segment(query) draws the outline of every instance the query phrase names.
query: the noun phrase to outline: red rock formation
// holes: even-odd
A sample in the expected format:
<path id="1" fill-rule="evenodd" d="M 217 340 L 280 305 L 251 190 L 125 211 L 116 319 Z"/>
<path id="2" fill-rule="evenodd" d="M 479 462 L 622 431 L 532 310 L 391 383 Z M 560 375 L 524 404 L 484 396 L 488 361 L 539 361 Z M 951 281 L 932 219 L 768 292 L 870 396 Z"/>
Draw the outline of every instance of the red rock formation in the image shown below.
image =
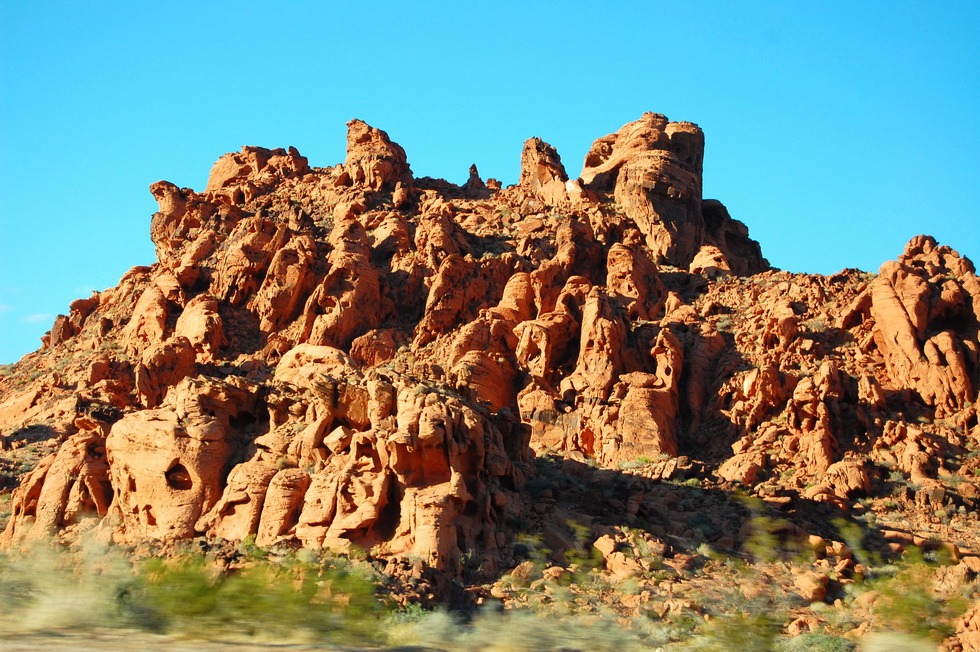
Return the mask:
<path id="1" fill-rule="evenodd" d="M 281 248 L 275 251 L 261 285 L 248 305 L 250 311 L 259 316 L 261 332 L 269 334 L 295 319 L 312 285 L 310 270 L 317 257 L 317 246 L 309 235 L 299 235 L 292 238 Z"/>
<path id="2" fill-rule="evenodd" d="M 269 150 L 264 148 L 245 146 L 240 152 L 227 154 L 220 158 L 212 167 L 205 192 L 233 204 L 246 203 L 272 189 L 280 182 L 286 179 L 301 177 L 310 171 L 306 157 L 302 157 L 295 148 Z"/>
<path id="3" fill-rule="evenodd" d="M 532 194 L 540 199 L 547 205 L 555 206 L 567 201 L 566 183 L 569 179 L 555 148 L 538 138 L 531 138 L 525 142 L 521 158 L 521 172 L 519 185 L 528 189 Z"/>
<path id="4" fill-rule="evenodd" d="M 703 136 L 696 126 L 685 123 L 670 123 L 660 114 L 647 113 L 638 121 L 625 126 L 615 133 L 596 141 L 588 153 L 581 177 L 591 188 L 613 192 L 616 200 L 629 218 L 635 222 L 653 253 L 657 262 L 665 262 L 687 268 L 704 239 L 704 223 L 701 213 L 701 192 L 700 163 L 703 157 Z M 677 134 L 677 150 L 683 154 L 683 159 L 672 151 L 672 134 Z"/>
<path id="5" fill-rule="evenodd" d="M 657 362 L 656 374 L 631 373 L 620 378 L 629 385 L 619 410 L 619 433 L 622 438 L 617 447 L 619 460 L 636 459 L 640 457 L 676 456 L 678 448 L 677 441 L 677 425 L 680 403 L 680 379 L 683 366 L 683 354 L 680 343 L 668 330 L 662 330 L 651 353 Z"/>
<path id="6" fill-rule="evenodd" d="M 211 362 L 216 358 L 218 351 L 226 342 L 223 327 L 223 321 L 219 313 L 218 303 L 213 296 L 205 292 L 188 301 L 176 322 L 174 335 L 178 337 L 186 337 L 194 349 L 199 362 Z"/>
<path id="7" fill-rule="evenodd" d="M 148 408 L 154 408 L 160 404 L 170 388 L 186 377 L 193 373 L 195 366 L 195 353 L 189 338 L 177 336 L 146 350 L 135 372 L 135 383 L 139 399 Z"/>
<path id="8" fill-rule="evenodd" d="M 402 183 L 408 186 L 412 186 L 412 178 L 405 151 L 390 139 L 384 131 L 371 127 L 362 121 L 356 119 L 347 123 L 348 128 L 347 141 L 347 157 L 344 164 L 344 171 L 354 185 L 377 191 L 384 190 L 393 190 L 397 183 Z"/>
<path id="9" fill-rule="evenodd" d="M 163 342 L 166 337 L 168 310 L 168 302 L 160 288 L 155 284 L 150 284 L 142 293 L 134 308 L 132 316 L 121 333 L 121 337 L 125 342 L 126 350 L 130 355 L 137 356 L 149 347 Z"/>
<path id="10" fill-rule="evenodd" d="M 743 223 L 730 217 L 727 209 L 720 201 L 712 199 L 704 199 L 701 208 L 705 226 L 704 246 L 716 247 L 733 273 L 746 276 L 759 273 L 769 269 L 768 261 L 762 256 L 761 248 L 757 242 L 749 238 L 748 229 Z"/>
<path id="11" fill-rule="evenodd" d="M 607 269 L 606 284 L 612 294 L 626 299 L 627 314 L 630 321 L 643 320 L 657 320 L 666 300 L 666 290 L 657 272 L 657 268 L 640 247 L 629 248 L 618 243 L 609 248 L 606 265 Z"/>
<path id="12" fill-rule="evenodd" d="M 691 273 L 707 275 L 710 278 L 716 278 L 730 274 L 732 270 L 724 254 L 718 247 L 711 245 L 703 245 L 690 264 L 689 269 Z"/>
<path id="13" fill-rule="evenodd" d="M 336 222 L 329 240 L 334 247 L 328 256 L 329 271 L 309 296 L 303 310 L 301 340 L 320 345 L 334 345 L 347 347 L 356 336 L 378 325 L 383 313 L 378 273 L 369 261 L 367 237 L 363 226 L 356 220 Z"/>
<path id="14" fill-rule="evenodd" d="M 14 508 L 10 524 L 0 537 L 0 545 L 9 545 L 17 541 L 41 539 L 54 534 L 60 529 L 70 525 L 85 517 L 101 517 L 106 515 L 113 496 L 109 480 L 109 468 L 106 461 L 105 437 L 101 425 L 89 422 L 90 427 L 67 439 L 57 452 L 46 457 L 21 484 L 12 497 Z"/>
<path id="15" fill-rule="evenodd" d="M 931 237 L 919 236 L 908 243 L 904 255 L 897 260 L 884 263 L 871 289 L 871 313 L 875 326 L 875 342 L 884 355 L 890 374 L 901 386 L 916 391 L 928 405 L 936 407 L 938 417 L 955 413 L 973 400 L 978 378 L 978 355 L 980 344 L 976 334 L 980 316 L 976 276 L 972 265 L 948 247 L 940 246 Z"/>
<path id="16" fill-rule="evenodd" d="M 283 247 L 289 239 L 288 229 L 283 225 L 255 217 L 249 217 L 239 222 L 228 237 L 229 245 L 217 259 L 210 291 L 219 301 L 225 301 L 234 306 L 243 305 L 257 293 L 267 269 L 276 251 Z"/>
<path id="17" fill-rule="evenodd" d="M 458 579 L 469 556 L 488 573 L 519 563 L 510 523 L 534 523 L 558 556 L 576 546 L 551 464 L 599 486 L 581 504 L 609 572 L 626 577 L 646 567 L 620 550 L 628 539 L 602 527 L 646 523 L 645 542 L 695 541 L 699 532 L 719 531 L 709 543 L 732 549 L 745 537 L 706 514 L 699 530 L 671 510 L 693 498 L 666 481 L 688 478 L 720 493 L 735 484 L 790 513 L 802 504 L 843 511 L 882 490 L 883 478 L 903 472 L 919 487 L 909 501 L 945 511 L 956 472 L 966 476 L 980 439 L 976 404 L 980 376 L 980 285 L 971 262 L 928 237 L 918 237 L 873 280 L 854 269 L 826 277 L 770 271 L 757 245 L 719 202 L 701 199 L 703 133 L 695 126 L 648 114 L 592 145 L 580 180 L 568 180 L 556 150 L 536 138 L 524 144 L 520 184 L 483 183 L 474 167 L 465 186 L 412 177 L 404 151 L 381 131 L 352 120 L 344 165 L 312 169 L 296 151 L 247 148 L 219 159 L 203 194 L 161 181 L 150 187 L 160 206 L 150 225 L 159 262 L 129 271 L 116 287 L 76 302 L 55 322 L 44 347 L 0 377 L 0 460 L 40 441 L 51 450 L 11 495 L 12 516 L 0 542 L 5 546 L 57 532 L 73 536 L 93 519 L 120 542 L 205 536 L 341 550 L 368 549 L 395 568 L 416 557 Z"/>
<path id="18" fill-rule="evenodd" d="M 587 154 L 581 178 L 588 188 L 603 192 L 611 192 L 624 212 L 639 228 L 658 263 L 664 262 L 685 268 L 689 267 L 703 244 L 718 247 L 736 273 L 749 274 L 760 272 L 768 267 L 757 244 L 750 240 L 743 224 L 731 219 L 718 201 L 706 202 L 707 210 L 702 214 L 701 177 L 704 146 L 704 135 L 696 125 L 684 122 L 670 122 L 661 114 L 647 113 L 639 120 L 626 125 L 616 132 L 595 141 Z"/>
<path id="19" fill-rule="evenodd" d="M 195 536 L 195 522 L 219 500 L 230 460 L 239 434 L 234 424 L 255 411 L 255 388 L 244 382 L 225 383 L 205 378 L 186 378 L 171 388 L 163 405 L 159 408 L 132 412 L 113 425 L 106 439 L 106 448 L 114 497 L 108 518 L 115 524 L 118 540 L 133 541 L 142 538 L 177 539 Z"/>

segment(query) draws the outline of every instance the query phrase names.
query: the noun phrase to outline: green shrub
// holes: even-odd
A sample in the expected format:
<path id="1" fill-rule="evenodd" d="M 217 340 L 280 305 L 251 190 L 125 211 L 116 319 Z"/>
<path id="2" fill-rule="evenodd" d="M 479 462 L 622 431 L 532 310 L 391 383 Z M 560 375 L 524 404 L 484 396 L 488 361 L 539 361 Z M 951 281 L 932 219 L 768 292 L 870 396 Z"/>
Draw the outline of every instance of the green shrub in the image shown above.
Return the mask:
<path id="1" fill-rule="evenodd" d="M 774 648 L 779 652 L 849 652 L 856 649 L 856 644 L 846 639 L 825 634 L 808 633 L 792 638 L 779 641 Z"/>
<path id="2" fill-rule="evenodd" d="M 118 598 L 134 580 L 131 565 L 116 551 L 92 545 L 71 555 L 49 546 L 38 544 L 27 557 L 5 552 L 0 558 L 0 602 L 5 606 L 0 613 L 0 629 L 10 632 L 24 632 L 57 629 L 81 629 L 91 627 L 120 627 L 129 625 L 127 614 L 119 608 Z"/>
<path id="3" fill-rule="evenodd" d="M 202 554 L 189 554 L 167 559 L 153 558 L 134 565 L 119 548 L 94 546 L 73 553 L 42 545 L 30 556 L 0 558 L 0 600 L 6 607 L 0 615 L 0 628 L 12 633 L 62 628 L 81 629 L 88 627 L 133 627 L 157 632 L 203 639 L 273 637 L 279 640 L 329 640 L 356 643 L 377 643 L 384 637 L 380 624 L 389 611 L 377 597 L 373 580 L 361 567 L 338 558 L 300 560 L 292 553 L 281 559 L 253 559 L 243 568 L 226 571 Z"/>
<path id="4" fill-rule="evenodd" d="M 737 650 L 773 650 L 778 640 L 782 627 L 781 620 L 772 616 L 765 608 L 748 611 L 720 614 L 704 624 L 701 634 L 689 640 L 681 649 L 702 652 L 727 652 Z"/>
<path id="5" fill-rule="evenodd" d="M 429 612 L 413 622 L 392 627 L 393 640 L 449 652 L 536 652 L 561 649 L 588 650 L 592 652 L 625 652 L 651 649 L 650 645 L 662 644 L 669 640 L 658 627 L 649 623 L 637 623 L 635 627 L 626 630 L 613 615 L 585 615 L 551 616 L 527 610 L 514 610 L 501 613 L 488 608 L 467 624 L 443 611 Z"/>
<path id="6" fill-rule="evenodd" d="M 907 553 L 909 561 L 901 565 L 894 575 L 868 584 L 881 595 L 874 603 L 875 629 L 879 631 L 904 633 L 913 637 L 938 643 L 955 631 L 954 622 L 967 608 L 967 600 L 961 595 L 956 593 L 945 596 L 937 594 L 934 589 L 934 565 L 924 561 L 919 551 L 913 548 Z"/>

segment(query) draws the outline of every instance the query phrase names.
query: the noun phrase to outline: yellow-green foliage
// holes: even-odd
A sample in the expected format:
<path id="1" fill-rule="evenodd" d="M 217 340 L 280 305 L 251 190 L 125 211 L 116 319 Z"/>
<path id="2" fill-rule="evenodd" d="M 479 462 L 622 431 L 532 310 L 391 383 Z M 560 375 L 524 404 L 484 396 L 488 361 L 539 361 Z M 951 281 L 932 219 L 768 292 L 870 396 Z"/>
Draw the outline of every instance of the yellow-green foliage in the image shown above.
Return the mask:
<path id="1" fill-rule="evenodd" d="M 694 651 L 727 652 L 731 650 L 771 650 L 778 639 L 782 624 L 764 611 L 724 613 L 712 619 L 703 626 L 700 636 L 694 637 L 680 649 Z"/>
<path id="2" fill-rule="evenodd" d="M 320 641 L 361 644 L 417 644 L 449 652 L 552 650 L 563 647 L 594 652 L 656 649 L 703 650 L 847 651 L 855 645 L 841 636 L 870 615 L 873 630 L 891 635 L 881 649 L 897 650 L 894 635 L 910 645 L 942 641 L 967 606 L 960 593 L 936 593 L 934 583 L 938 564 L 913 551 L 901 566 L 869 566 L 871 580 L 854 584 L 848 592 L 876 591 L 870 611 L 854 610 L 846 628 L 829 617 L 817 631 L 792 639 L 786 637 L 786 626 L 802 603 L 789 584 L 774 581 L 792 572 L 796 564 L 779 559 L 786 556 L 785 543 L 776 536 L 780 524 L 757 516 L 752 556 L 769 560 L 758 565 L 711 553 L 712 579 L 699 593 L 688 592 L 684 609 L 664 613 L 653 607 L 661 601 L 657 596 L 628 619 L 605 606 L 643 591 L 639 579 L 615 584 L 593 568 L 552 581 L 541 577 L 546 553 L 535 536 L 524 540 L 536 582 L 521 581 L 517 591 L 530 607 L 499 612 L 491 607 L 465 623 L 444 612 L 409 608 L 393 614 L 376 593 L 378 580 L 369 564 L 309 551 L 270 553 L 247 541 L 240 544 L 235 568 L 230 571 L 200 552 L 133 562 L 122 549 L 91 544 L 70 551 L 50 545 L 37 546 L 30 554 L 0 554 L 0 637 L 55 629 L 134 628 L 178 636 L 208 639 L 270 639 L 279 642 Z M 572 524 L 578 545 L 573 549 L 587 565 L 595 561 L 585 552 L 586 529 Z M 639 554 L 645 553 L 641 532 L 623 528 Z M 827 614 L 857 608 L 849 598 L 845 605 Z M 857 531 L 849 533 L 856 547 L 861 543 Z"/>
<path id="3" fill-rule="evenodd" d="M 938 564 L 926 562 L 920 551 L 914 547 L 906 553 L 907 559 L 893 576 L 880 579 L 868 585 L 880 594 L 874 605 L 875 630 L 887 632 L 902 632 L 918 638 L 938 643 L 954 632 L 954 620 L 965 612 L 968 603 L 963 594 L 941 595 L 935 591 L 935 571 Z"/>
<path id="4" fill-rule="evenodd" d="M 749 556 L 751 560 L 757 563 L 767 563 L 782 559 L 792 559 L 798 557 L 802 552 L 800 542 L 792 540 L 782 540 L 778 534 L 788 525 L 786 519 L 774 519 L 764 513 L 764 505 L 761 500 L 754 497 L 741 495 L 736 497 L 750 513 L 751 534 L 743 545 L 743 549 Z"/>
<path id="5" fill-rule="evenodd" d="M 577 614 L 560 617 L 550 616 L 526 610 L 510 611 L 499 613 L 489 608 L 466 624 L 442 611 L 423 613 L 415 621 L 398 625 L 394 631 L 394 638 L 401 642 L 419 645 L 429 649 L 451 652 L 538 652 L 548 650 L 573 649 L 594 652 L 627 652 L 653 649 L 668 641 L 669 637 L 659 635 L 658 627 L 650 621 L 636 621 L 630 629 L 622 626 L 612 614 L 600 615 Z"/>
<path id="6" fill-rule="evenodd" d="M 277 639 L 334 640 L 366 643 L 379 642 L 384 634 L 379 625 L 388 611 L 375 595 L 375 585 L 360 567 L 338 558 L 300 560 L 293 554 L 277 560 L 263 559 L 249 561 L 245 567 L 230 572 L 222 569 L 201 554 L 190 554 L 168 559 L 153 558 L 133 565 L 119 549 L 103 548 L 68 552 L 45 546 L 28 556 L 5 557 L 0 564 L 0 600 L 6 607 L 0 615 L 0 628 L 9 633 L 58 628 L 131 627 L 197 638 L 271 637 Z"/>

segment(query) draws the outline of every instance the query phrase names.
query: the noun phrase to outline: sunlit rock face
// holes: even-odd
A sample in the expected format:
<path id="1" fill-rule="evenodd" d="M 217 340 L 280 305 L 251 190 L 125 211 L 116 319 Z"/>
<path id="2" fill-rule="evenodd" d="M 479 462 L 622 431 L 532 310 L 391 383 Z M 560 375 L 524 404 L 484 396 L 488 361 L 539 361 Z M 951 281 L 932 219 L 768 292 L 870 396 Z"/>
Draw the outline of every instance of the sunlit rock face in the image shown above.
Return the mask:
<path id="1" fill-rule="evenodd" d="M 348 157 L 334 167 L 313 167 L 295 150 L 248 148 L 219 158 L 203 193 L 159 181 L 150 187 L 160 206 L 149 226 L 159 261 L 127 272 L 116 287 L 74 302 L 45 338 L 45 346 L 0 378 L 0 423 L 4 455 L 39 440 L 49 454 L 17 482 L 3 545 L 57 535 L 69 538 L 89 525 L 120 542 L 177 541 L 201 536 L 372 554 L 397 569 L 421 563 L 456 579 L 478 567 L 489 574 L 519 563 L 516 528 L 539 528 L 557 549 L 571 541 L 569 519 L 595 523 L 594 541 L 609 520 L 661 528 L 660 543 L 692 532 L 658 484 L 687 473 L 723 492 L 740 487 L 787 506 L 798 499 L 843 508 L 874 489 L 883 467 L 900 469 L 936 496 L 949 460 L 980 442 L 977 420 L 980 285 L 970 260 L 922 235 L 875 277 L 851 269 L 829 277 L 771 271 L 757 244 L 720 202 L 700 196 L 704 135 L 698 126 L 650 113 L 593 142 L 580 177 L 570 179 L 556 149 L 534 137 L 523 146 L 519 184 L 504 188 L 470 168 L 464 184 L 412 176 L 406 153 L 386 133 L 355 119 L 348 124 Z M 711 545 L 737 547 L 746 533 L 708 514 Z M 549 485 L 593 473 L 602 491 L 563 484 L 574 502 Z M 616 543 L 605 555 L 608 564 L 627 569 Z"/>

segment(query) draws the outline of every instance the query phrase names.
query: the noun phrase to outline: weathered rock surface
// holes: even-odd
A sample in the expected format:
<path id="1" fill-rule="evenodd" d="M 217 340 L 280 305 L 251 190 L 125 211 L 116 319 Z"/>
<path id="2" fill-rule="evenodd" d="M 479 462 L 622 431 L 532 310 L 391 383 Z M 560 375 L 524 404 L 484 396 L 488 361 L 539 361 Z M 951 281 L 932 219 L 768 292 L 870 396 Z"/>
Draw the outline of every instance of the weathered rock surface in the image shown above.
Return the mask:
<path id="1" fill-rule="evenodd" d="M 374 128 L 359 120 L 353 120 L 348 123 L 347 148 L 347 157 L 344 164 L 344 171 L 350 182 L 356 186 L 376 191 L 384 190 L 394 190 L 396 185 L 400 183 L 410 186 L 412 181 L 411 173 L 404 150 L 390 139 L 384 131 Z"/>
<path id="2" fill-rule="evenodd" d="M 519 185 L 527 187 L 535 195 L 547 204 L 553 206 L 558 205 L 567 200 L 566 184 L 568 177 L 564 167 L 555 148 L 538 138 L 532 138 L 525 142 L 521 160 L 521 173 Z"/>
<path id="3" fill-rule="evenodd" d="M 310 171 L 307 159 L 301 156 L 295 148 L 271 150 L 259 147 L 245 146 L 240 152 L 223 155 L 212 167 L 205 192 L 235 204 L 251 201 L 258 195 L 269 191 L 283 180 L 300 177 Z"/>
<path id="4" fill-rule="evenodd" d="M 870 312 L 874 322 L 875 343 L 883 353 L 890 374 L 901 386 L 917 392 L 927 404 L 936 408 L 937 416 L 942 417 L 957 413 L 976 397 L 978 346 L 976 329 L 980 319 L 977 278 L 973 265 L 948 247 L 938 245 L 932 237 L 920 236 L 910 241 L 898 260 L 883 264 L 878 277 L 870 288 L 871 300 Z"/>
<path id="5" fill-rule="evenodd" d="M 714 246 L 727 258 L 733 258 L 737 273 L 750 274 L 762 271 L 768 267 L 757 244 L 750 240 L 744 225 L 731 219 L 722 205 L 717 200 L 702 205 L 701 178 L 704 149 L 704 134 L 695 124 L 683 122 L 670 122 L 661 114 L 647 113 L 639 120 L 626 125 L 616 132 L 595 141 L 587 154 L 581 178 L 589 189 L 612 194 L 625 213 L 640 231 L 657 262 L 688 268 L 704 244 Z"/>
<path id="6" fill-rule="evenodd" d="M 697 498 L 722 509 L 724 493 L 740 486 L 804 527 L 891 495 L 887 477 L 909 477 L 903 500 L 926 513 L 980 505 L 980 490 L 963 479 L 980 468 L 977 390 L 980 385 L 980 281 L 970 260 L 922 235 L 875 277 L 851 269 L 826 278 L 770 270 L 758 246 L 721 203 L 700 196 L 704 136 L 698 126 L 648 114 L 592 144 L 580 179 L 569 180 L 556 150 L 537 138 L 525 142 L 517 186 L 482 181 L 474 166 L 465 185 L 412 177 L 405 152 L 383 132 L 356 120 L 348 124 L 348 153 L 343 165 L 316 169 L 295 151 L 249 147 L 218 159 L 203 193 L 159 181 L 150 188 L 160 207 L 150 225 L 159 261 L 124 274 L 118 286 L 73 303 L 34 352 L 0 378 L 0 459 L 21 459 L 34 446 L 31 471 L 12 479 L 11 516 L 0 542 L 9 546 L 51 535 L 72 536 L 92 522 L 119 541 L 176 540 L 202 536 L 349 551 L 361 548 L 421 582 L 416 562 L 456 579 L 497 573 L 522 561 L 515 523 L 540 533 L 556 560 L 579 544 L 569 521 L 586 523 L 607 571 L 622 579 L 650 570 L 655 562 L 626 555 L 630 542 L 616 527 L 644 527 L 643 544 L 669 556 L 674 543 L 698 541 L 732 551 L 749 539 L 742 520 L 685 508 L 691 481 L 716 494 Z M 836 589 L 819 574 L 795 588 L 810 602 Z"/>

